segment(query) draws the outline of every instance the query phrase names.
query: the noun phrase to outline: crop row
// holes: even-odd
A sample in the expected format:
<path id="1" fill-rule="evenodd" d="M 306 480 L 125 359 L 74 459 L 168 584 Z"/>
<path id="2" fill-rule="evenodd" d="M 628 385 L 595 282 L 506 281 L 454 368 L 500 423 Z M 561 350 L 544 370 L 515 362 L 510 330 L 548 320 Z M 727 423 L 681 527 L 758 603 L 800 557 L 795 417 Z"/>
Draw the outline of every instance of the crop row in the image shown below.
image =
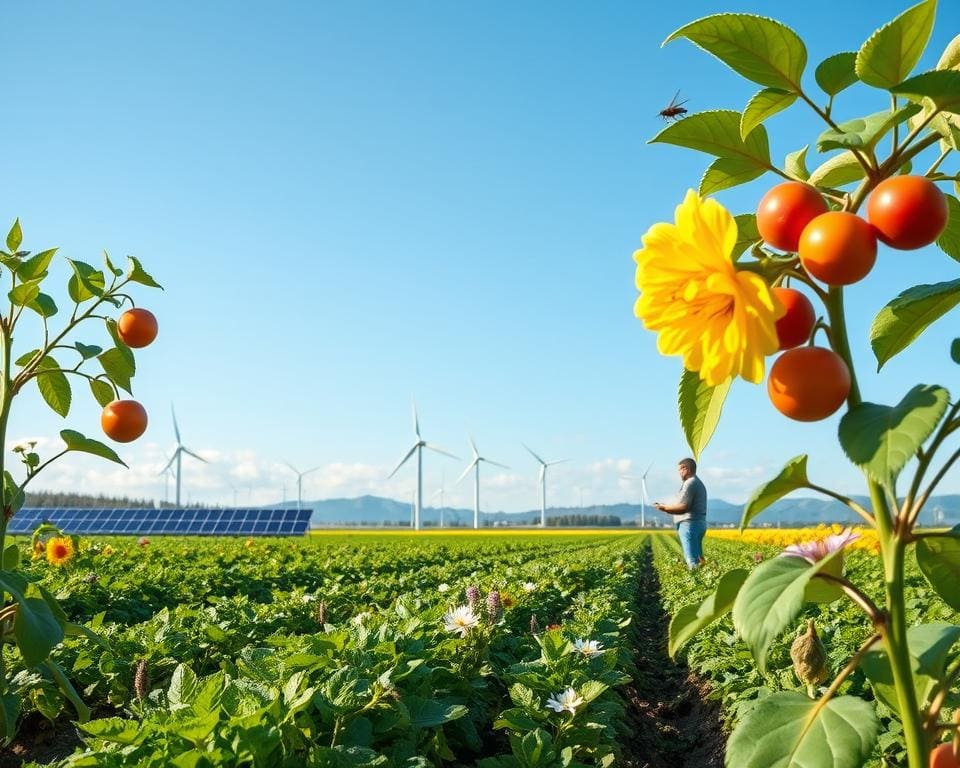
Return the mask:
<path id="1" fill-rule="evenodd" d="M 56 594 L 71 620 L 84 623 L 97 637 L 70 637 L 54 654 L 96 717 L 81 726 L 87 744 L 63 766 L 216 765 L 419 766 L 449 764 L 495 767 L 612 765 L 626 734 L 624 705 L 617 688 L 629 680 L 632 666 L 630 628 L 644 537 L 589 537 L 582 539 L 471 539 L 435 537 L 415 544 L 408 539 L 269 541 L 157 539 L 143 546 L 128 538 L 90 542 L 62 569 L 37 559 L 26 572 Z M 68 706 L 55 683 L 31 668 L 13 676 L 14 686 L 30 697 L 26 705 L 53 720 Z"/>

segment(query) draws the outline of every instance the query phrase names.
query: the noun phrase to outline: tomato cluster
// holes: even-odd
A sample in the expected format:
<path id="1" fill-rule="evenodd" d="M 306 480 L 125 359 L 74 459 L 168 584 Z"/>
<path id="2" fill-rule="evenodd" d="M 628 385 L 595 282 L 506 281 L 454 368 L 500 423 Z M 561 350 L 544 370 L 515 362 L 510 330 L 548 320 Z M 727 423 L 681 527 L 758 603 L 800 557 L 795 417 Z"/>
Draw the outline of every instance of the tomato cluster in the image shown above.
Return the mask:
<path id="1" fill-rule="evenodd" d="M 781 250 L 797 254 L 805 273 L 830 286 L 846 286 L 862 280 L 872 269 L 877 258 L 878 241 L 898 250 L 918 249 L 935 242 L 947 226 L 948 208 L 946 197 L 929 178 L 897 175 L 878 184 L 867 201 L 867 219 L 846 211 L 832 210 L 816 188 L 799 182 L 785 182 L 770 189 L 761 200 L 756 213 L 757 231 L 767 244 Z M 849 394 L 851 383 L 850 371 L 842 358 L 831 350 L 818 347 L 798 347 L 811 339 L 816 320 L 813 306 L 804 294 L 790 288 L 774 287 L 773 292 L 785 308 L 785 314 L 776 324 L 780 350 L 786 350 L 772 366 L 768 380 L 768 393 L 775 407 L 783 414 L 800 421 L 815 421 L 828 417 L 841 407 Z"/>
<path id="2" fill-rule="evenodd" d="M 138 401 L 117 399 L 104 406 L 101 416 L 101 426 L 105 434 L 116 442 L 131 442 L 142 436 L 147 427 L 148 420 L 146 410 Z M 123 313 L 117 321 L 117 331 L 122 342 L 132 348 L 142 348 L 148 346 L 156 338 L 158 331 L 158 324 L 154 315 L 146 309 L 134 308 Z"/>

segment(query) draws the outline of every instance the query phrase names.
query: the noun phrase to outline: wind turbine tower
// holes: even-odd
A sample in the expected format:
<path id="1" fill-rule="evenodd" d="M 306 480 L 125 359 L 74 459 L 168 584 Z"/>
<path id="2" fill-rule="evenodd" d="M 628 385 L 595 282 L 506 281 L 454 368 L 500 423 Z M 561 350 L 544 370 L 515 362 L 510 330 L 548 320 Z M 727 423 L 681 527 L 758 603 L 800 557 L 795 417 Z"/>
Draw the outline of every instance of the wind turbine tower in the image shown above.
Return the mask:
<path id="1" fill-rule="evenodd" d="M 644 473 L 640 476 L 628 475 L 621 475 L 621 478 L 629 480 L 640 480 L 641 486 L 641 515 L 640 528 L 646 528 L 645 514 L 645 508 L 648 502 L 646 483 L 646 478 L 654 462 L 651 462 Z"/>
<path id="2" fill-rule="evenodd" d="M 166 473 L 170 469 L 174 462 L 176 462 L 176 507 L 179 508 L 181 503 L 181 460 L 184 453 L 204 463 L 210 463 L 183 445 L 181 439 L 173 405 L 171 403 L 171 410 L 177 445 L 175 452 L 160 474 Z"/>
<path id="3" fill-rule="evenodd" d="M 416 453 L 417 457 L 417 481 L 414 514 L 414 530 L 421 530 L 422 483 L 423 479 L 422 456 L 423 448 L 428 448 L 432 451 L 458 460 L 458 457 L 444 450 L 435 444 L 429 443 L 422 438 L 420 431 L 416 407 L 414 403 L 413 412 L 415 442 L 408 452 L 389 475 L 388 479 L 393 477 L 400 468 Z"/>
<path id="4" fill-rule="evenodd" d="M 550 466 L 568 461 L 564 459 L 546 462 L 530 448 L 524 444 L 524 448 L 529 452 L 540 465 L 539 477 L 540 495 L 541 509 L 540 526 L 546 528 L 546 482 L 545 484 L 547 468 Z"/>
<path id="5" fill-rule="evenodd" d="M 303 477 L 322 468 L 319 466 L 315 467 L 304 472 L 299 471 L 289 463 L 284 461 L 283 463 L 297 475 L 297 510 L 300 511 L 302 504 L 302 481 Z M 284 501 L 286 496 L 286 491 L 284 486 Z"/>
<path id="6" fill-rule="evenodd" d="M 488 459 L 480 455 L 475 442 L 471 436 L 470 441 L 473 454 L 473 459 L 458 479 L 457 483 L 461 482 L 473 468 L 475 474 L 474 483 L 474 529 L 479 529 L 479 513 L 480 509 L 479 492 L 480 484 L 479 479 L 480 463 L 486 463 L 506 469 L 511 469 L 507 466 Z"/>

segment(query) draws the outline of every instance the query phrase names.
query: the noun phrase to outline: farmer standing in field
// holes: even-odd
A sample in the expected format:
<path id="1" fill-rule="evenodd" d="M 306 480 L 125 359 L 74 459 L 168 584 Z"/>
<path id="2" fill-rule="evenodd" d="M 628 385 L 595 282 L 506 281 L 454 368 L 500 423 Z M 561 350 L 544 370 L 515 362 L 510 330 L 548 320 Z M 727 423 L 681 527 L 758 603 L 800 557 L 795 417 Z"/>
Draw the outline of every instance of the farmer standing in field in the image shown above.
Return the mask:
<path id="1" fill-rule="evenodd" d="M 654 507 L 675 517 L 676 526 L 684 557 L 690 569 L 695 570 L 703 561 L 703 540 L 706 530 L 707 491 L 703 483 L 696 475 L 696 462 L 691 458 L 685 458 L 678 463 L 678 470 L 682 483 L 675 503 L 669 504 L 655 502 Z"/>

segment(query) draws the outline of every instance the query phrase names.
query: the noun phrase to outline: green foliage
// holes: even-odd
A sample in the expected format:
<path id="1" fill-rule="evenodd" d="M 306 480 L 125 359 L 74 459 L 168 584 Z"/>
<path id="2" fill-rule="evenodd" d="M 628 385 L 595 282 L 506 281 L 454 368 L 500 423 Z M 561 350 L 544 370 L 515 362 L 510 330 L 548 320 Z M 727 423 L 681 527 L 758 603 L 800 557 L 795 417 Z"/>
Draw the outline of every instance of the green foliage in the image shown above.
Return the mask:
<path id="1" fill-rule="evenodd" d="M 960 301 L 960 279 L 941 283 L 918 285 L 904 291 L 885 306 L 874 319 L 870 333 L 871 346 L 878 361 L 878 370 L 891 358 L 908 347 L 932 323 L 954 308 Z"/>
<path id="2" fill-rule="evenodd" d="M 857 56 L 856 52 L 843 52 L 831 56 L 820 63 L 815 70 L 815 79 L 820 88 L 829 96 L 835 96 L 858 81 L 855 67 Z"/>
<path id="3" fill-rule="evenodd" d="M 736 569 L 727 572 L 720 578 L 716 590 L 698 605 L 694 604 L 687 605 L 676 613 L 670 622 L 668 634 L 668 653 L 674 658 L 684 644 L 705 627 L 730 612 L 739 591 L 748 575 L 745 569 Z"/>
<path id="4" fill-rule="evenodd" d="M 797 34 L 784 24 L 767 18 L 746 14 L 725 13 L 706 17 L 685 25 L 670 35 L 664 43 L 683 37 L 715 56 L 745 78 L 764 86 L 798 93 L 807 58 L 806 47 Z"/>
<path id="5" fill-rule="evenodd" d="M 747 104 L 742 115 L 740 130 L 742 138 L 746 139 L 753 129 L 772 116 L 792 105 L 798 97 L 796 92 L 784 90 L 779 88 L 767 88 L 754 95 Z"/>
<path id="6" fill-rule="evenodd" d="M 864 402 L 849 410 L 841 420 L 839 430 L 840 443 L 850 460 L 864 469 L 871 478 L 890 487 L 907 463 L 930 437 L 945 414 L 949 401 L 949 393 L 941 386 L 917 385 L 894 407 Z"/>
<path id="7" fill-rule="evenodd" d="M 753 161 L 745 158 L 721 157 L 711 163 L 701 179 L 698 192 L 702 197 L 707 196 L 719 191 L 745 183 L 757 178 L 765 172 L 763 168 L 758 167 Z"/>
<path id="8" fill-rule="evenodd" d="M 723 405 L 730 387 L 731 379 L 714 387 L 703 382 L 698 373 L 689 371 L 685 369 L 681 377 L 678 395 L 678 403 L 681 423 L 688 443 L 696 459 L 709 442 L 719 421 Z"/>
<path id="9" fill-rule="evenodd" d="M 917 542 L 916 553 L 918 564 L 925 577 L 943 600 L 954 610 L 960 611 L 960 591 L 956 588 L 960 581 L 960 525 L 948 533 L 941 536 L 923 538 Z"/>
<path id="10" fill-rule="evenodd" d="M 807 463 L 807 455 L 803 454 L 790 460 L 776 477 L 756 489 L 745 504 L 740 525 L 741 530 L 747 527 L 756 516 L 776 501 L 795 490 L 809 486 L 806 469 Z"/>
<path id="11" fill-rule="evenodd" d="M 60 435 L 66 445 L 66 451 L 82 452 L 98 456 L 107 460 L 127 466 L 113 450 L 108 446 L 96 440 L 86 437 L 80 433 L 73 430 L 62 430 Z"/>
<path id="12" fill-rule="evenodd" d="M 763 125 L 757 126 L 745 139 L 740 136 L 741 113 L 729 110 L 717 110 L 693 114 L 666 127 L 652 139 L 649 143 L 665 143 L 697 150 L 717 157 L 739 160 L 761 170 L 767 170 L 771 167 L 767 134 Z"/>
<path id="13" fill-rule="evenodd" d="M 755 214 L 741 214 L 734 217 L 737 228 L 737 240 L 733 251 L 732 258 L 737 259 L 749 248 L 761 240 L 757 227 Z"/>
<path id="14" fill-rule="evenodd" d="M 856 75 L 866 84 L 885 89 L 891 89 L 903 82 L 917 64 L 926 46 L 932 32 L 935 16 L 937 0 L 923 0 L 874 33 L 863 45 L 858 52 L 856 60 Z"/>
<path id="15" fill-rule="evenodd" d="M 774 765 L 784 768 L 860 768 L 871 753 L 879 732 L 879 723 L 873 708 L 869 703 L 852 696 L 842 696 L 823 701 L 815 701 L 798 692 L 782 691 L 768 695 L 748 712 L 731 736 L 727 746 L 726 765 L 741 768 L 768 768 Z"/>
<path id="16" fill-rule="evenodd" d="M 948 255 L 956 261 L 960 261 L 960 201 L 954 196 L 947 193 L 946 197 L 948 205 L 949 216 L 946 228 L 937 241 L 937 245 Z"/>
<path id="17" fill-rule="evenodd" d="M 818 139 L 817 147 L 820 152 L 826 152 L 837 149 L 861 150 L 872 150 L 882 138 L 890 132 L 894 126 L 901 124 L 920 111 L 920 107 L 913 103 L 899 108 L 896 112 L 883 111 L 862 118 L 858 118 L 841 123 L 836 129 L 830 128 L 823 132 Z"/>
<path id="18" fill-rule="evenodd" d="M 823 188 L 839 188 L 855 182 L 861 181 L 865 176 L 864 168 L 852 151 L 845 151 L 828 159 L 811 173 L 808 180 L 810 184 Z"/>
<path id="19" fill-rule="evenodd" d="M 809 149 L 808 145 L 801 149 L 788 154 L 785 159 L 784 168 L 785 172 L 793 178 L 802 181 L 807 181 L 811 176 L 806 164 L 806 155 Z"/>
<path id="20" fill-rule="evenodd" d="M 939 110 L 956 114 L 960 113 L 960 71 L 954 70 L 936 70 L 923 73 L 903 82 L 891 89 L 892 92 L 918 102 L 929 100 Z"/>

